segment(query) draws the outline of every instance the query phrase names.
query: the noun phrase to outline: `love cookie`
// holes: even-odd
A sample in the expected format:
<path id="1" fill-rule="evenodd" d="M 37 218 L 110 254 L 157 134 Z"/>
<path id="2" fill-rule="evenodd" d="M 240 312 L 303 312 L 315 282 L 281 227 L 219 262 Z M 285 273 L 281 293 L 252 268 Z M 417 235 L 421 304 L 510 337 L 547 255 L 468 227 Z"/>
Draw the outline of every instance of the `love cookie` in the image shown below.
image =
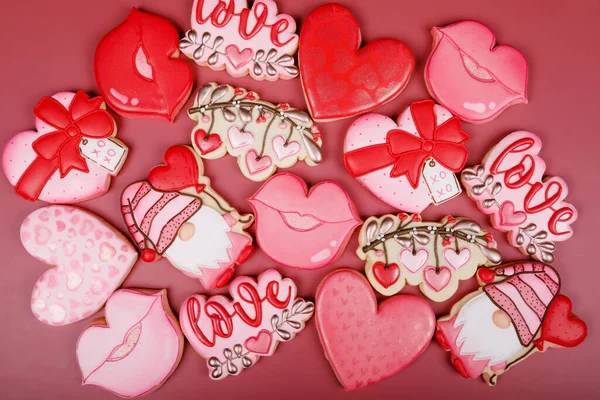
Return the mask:
<path id="1" fill-rule="evenodd" d="M 473 123 L 485 123 L 495 118 L 511 105 L 523 103 L 527 103 L 527 93 L 528 65 L 523 55 L 514 47 L 506 45 L 495 46 L 496 39 L 493 33 L 487 26 L 475 21 L 463 21 L 444 27 L 432 29 L 433 47 L 425 68 L 425 81 L 430 93 L 438 102 L 465 121 Z"/>
<path id="2" fill-rule="evenodd" d="M 337 4 L 328 4 L 315 9 L 303 23 L 299 47 L 299 62 L 302 85 L 311 115 L 317 121 L 328 121 L 356 116 L 370 111 L 394 99 L 407 85 L 415 64 L 413 54 L 405 44 L 396 39 L 381 39 L 371 42 L 360 49 L 361 35 L 357 20 L 347 8 Z"/>
<path id="3" fill-rule="evenodd" d="M 322 162 L 321 144 L 321 135 L 309 115 L 284 103 L 276 105 L 260 100 L 256 93 L 227 85 L 219 85 L 210 82 L 198 91 L 193 107 L 188 110 L 189 117 L 198 122 L 192 132 L 192 144 L 202 158 L 213 159 L 221 158 L 228 153 L 238 159 L 239 168 L 246 177 L 254 181 L 263 181 L 270 177 L 278 168 L 288 168 L 303 160 L 310 166 L 314 166 Z"/>
<path id="4" fill-rule="evenodd" d="M 354 229 L 362 222 L 352 201 L 340 185 L 332 181 L 320 182 L 309 190 L 306 184 L 301 178 L 289 173 L 280 173 L 269 179 L 248 201 L 252 205 L 256 218 L 256 237 L 260 248 L 270 257 L 278 263 L 290 267 L 304 269 L 316 269 L 326 266 L 338 259 L 344 251 Z"/>
<path id="5" fill-rule="evenodd" d="M 568 193 L 567 184 L 559 177 L 544 177 L 546 166 L 544 160 L 538 156 L 542 146 L 541 140 L 533 133 L 522 131 L 510 133 L 487 153 L 481 165 L 465 169 L 461 176 L 461 180 L 467 191 L 468 196 L 475 201 L 480 210 L 491 217 L 492 224 L 497 231 L 508 232 L 509 243 L 521 251 L 535 259 L 548 263 L 554 260 L 555 242 L 567 240 L 572 236 L 573 232 L 570 226 L 577 218 L 578 214 L 574 206 L 564 201 Z"/>
<path id="6" fill-rule="evenodd" d="M 346 391 L 357 389 L 376 383 L 401 371 L 421 355 L 428 346 L 435 331 L 435 316 L 432 309 L 424 299 L 410 295 L 397 295 L 389 298 L 378 305 L 375 294 L 362 274 L 352 269 L 339 269 L 326 276 L 318 286 L 316 296 L 316 318 L 317 330 L 326 355 L 338 379 Z"/>
<path id="7" fill-rule="evenodd" d="M 237 375 L 247 368 L 254 366 L 261 357 L 273 355 L 279 343 L 292 340 L 305 326 L 306 321 L 312 317 L 314 309 L 313 303 L 297 298 L 297 289 L 293 281 L 280 275 L 277 271 L 270 269 L 259 275 L 257 280 L 244 276 L 238 277 L 231 283 L 229 290 L 232 300 L 220 295 L 207 298 L 201 295 L 194 295 L 185 300 L 180 311 L 180 320 L 183 333 L 192 346 L 207 362 L 210 377 L 216 380 L 223 379 L 230 375 Z"/>
<path id="8" fill-rule="evenodd" d="M 468 151 L 465 145 L 470 136 L 461 129 L 459 119 L 442 107 L 429 100 L 412 103 L 398 118 L 396 122 L 386 116 L 378 114 L 368 114 L 356 120 L 348 130 L 344 144 L 344 163 L 348 172 L 365 187 L 387 204 L 404 211 L 413 212 L 421 212 L 430 204 L 440 204 L 459 195 L 462 190 L 454 173 L 461 171 L 467 161 Z"/>
<path id="9" fill-rule="evenodd" d="M 64 92 L 42 98 L 34 108 L 36 131 L 29 130 L 18 133 L 10 140 L 4 149 L 2 160 L 4 172 L 17 194 L 26 200 L 33 201 L 39 200 L 51 203 L 76 203 L 97 197 L 108 191 L 110 185 L 111 177 L 118 174 L 127 156 L 128 148 L 121 142 L 115 138 L 117 130 L 115 121 L 106 109 L 106 105 L 102 97 L 91 98 L 82 91 L 76 93 Z"/>
<path id="10" fill-rule="evenodd" d="M 76 355 L 83 378 L 82 384 L 97 386 L 119 396 L 127 398 L 140 397 L 158 390 L 176 369 L 183 353 L 184 338 L 178 323 L 169 306 L 165 290 L 122 289 L 117 291 L 108 299 L 105 310 L 105 317 L 95 321 L 82 332 L 77 343 Z"/>
<path id="11" fill-rule="evenodd" d="M 214 70 L 225 70 L 234 77 L 242 77 L 248 74 L 254 79 L 273 81 L 280 79 L 292 79 L 298 75 L 298 70 L 294 64 L 294 56 L 298 45 L 298 37 L 295 33 L 297 25 L 291 15 L 279 14 L 275 0 L 256 0 L 250 9 L 246 0 L 195 0 L 192 9 L 191 28 L 180 42 L 179 46 L 183 53 L 200 65 L 209 67 Z"/>
<path id="12" fill-rule="evenodd" d="M 571 302 L 569 298 L 559 293 L 560 279 L 556 271 L 549 265 L 530 262 L 508 264 L 491 269 L 480 269 L 476 275 L 482 288 L 467 295 L 453 306 L 449 315 L 439 318 L 437 324 L 436 338 L 443 348 L 451 353 L 452 363 L 462 376 L 468 378 L 476 378 L 480 376 L 490 385 L 496 385 L 498 376 L 535 353 L 544 351 L 551 347 L 576 347 L 587 337 L 587 328 L 585 323 L 571 313 Z"/>
<path id="13" fill-rule="evenodd" d="M 137 260 L 137 253 L 128 240 L 106 222 L 85 210 L 71 206 L 53 205 L 37 209 L 25 218 L 21 226 L 20 234 L 21 242 L 29 254 L 52 267 L 42 274 L 34 286 L 31 301 L 31 309 L 36 318 L 46 324 L 56 326 L 74 323 L 90 316 L 99 310 L 110 296 L 122 283 Z"/>
<path id="14" fill-rule="evenodd" d="M 147 180 L 132 183 L 123 192 L 121 198 L 122 215 L 135 244 L 142 252 L 141 256 L 144 261 L 151 262 L 164 256 L 177 268 L 190 277 L 197 278 L 204 287 L 208 290 L 224 286 L 232 276 L 235 265 L 243 263 L 249 256 L 253 249 L 251 236 L 245 231 L 253 222 L 254 218 L 252 214 L 241 215 L 211 188 L 209 178 L 203 175 L 203 166 L 202 161 L 191 147 L 179 145 L 170 148 L 166 151 L 164 159 L 165 163 L 152 169 Z"/>
<path id="15" fill-rule="evenodd" d="M 95 77 L 100 90 L 112 109 L 122 116 L 134 118 L 153 118 L 164 119 L 172 122 L 190 96 L 193 82 L 192 69 L 182 60 L 178 59 L 178 34 L 176 28 L 167 20 L 161 17 L 139 11 L 134 7 L 127 19 L 119 26 L 105 35 L 96 48 L 94 63 Z"/>
<path id="16" fill-rule="evenodd" d="M 371 217 L 366 220 L 359 234 L 359 245 L 357 252 L 359 258 L 366 261 L 365 271 L 371 285 L 381 294 L 389 296 L 400 292 L 406 284 L 419 287 L 422 293 L 433 301 L 442 302 L 453 296 L 458 288 L 459 281 L 471 278 L 479 266 L 489 267 L 500 263 L 502 259 L 492 235 L 484 230 L 474 221 L 464 218 L 445 217 L 439 222 L 422 221 L 419 214 L 403 214 L 395 215 L 390 214 L 379 217 Z"/>

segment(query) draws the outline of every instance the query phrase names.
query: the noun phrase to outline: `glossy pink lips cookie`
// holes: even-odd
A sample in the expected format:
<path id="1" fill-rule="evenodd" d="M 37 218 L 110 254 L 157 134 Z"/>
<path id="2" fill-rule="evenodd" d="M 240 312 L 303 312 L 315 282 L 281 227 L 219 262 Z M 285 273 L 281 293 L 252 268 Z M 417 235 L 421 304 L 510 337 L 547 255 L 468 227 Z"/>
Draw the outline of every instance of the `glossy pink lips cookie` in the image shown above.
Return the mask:
<path id="1" fill-rule="evenodd" d="M 303 269 L 316 269 L 328 265 L 341 255 L 353 231 L 361 222 L 353 203 L 345 191 L 336 183 L 332 181 L 321 182 L 309 190 L 305 182 L 297 176 L 287 173 L 280 173 L 269 179 L 249 201 L 256 214 L 256 233 L 257 241 L 261 249 L 274 260 L 286 266 Z"/>
<path id="2" fill-rule="evenodd" d="M 517 49 L 508 45 L 495 46 L 495 36 L 487 26 L 475 21 L 463 21 L 444 27 L 432 29 L 433 41 L 433 48 L 425 69 L 425 80 L 430 94 L 442 105 L 465 121 L 473 123 L 483 123 L 492 120 L 508 107 L 514 104 L 527 103 L 527 90 L 528 68 L 526 59 Z"/>

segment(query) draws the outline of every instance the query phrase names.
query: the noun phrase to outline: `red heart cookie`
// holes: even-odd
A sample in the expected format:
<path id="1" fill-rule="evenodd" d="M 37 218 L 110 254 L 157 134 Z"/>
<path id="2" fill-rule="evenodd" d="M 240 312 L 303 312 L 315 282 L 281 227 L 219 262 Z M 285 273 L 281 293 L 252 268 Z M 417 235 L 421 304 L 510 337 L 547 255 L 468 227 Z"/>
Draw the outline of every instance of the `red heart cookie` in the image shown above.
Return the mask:
<path id="1" fill-rule="evenodd" d="M 409 48 L 399 40 L 389 39 L 381 39 L 370 43 L 360 50 L 361 36 L 358 23 L 350 11 L 338 4 L 328 4 L 317 9 L 309 15 L 303 25 L 300 37 L 299 60 L 301 78 L 308 105 L 313 118 L 317 121 L 322 121 L 353 117 L 372 110 L 394 99 L 404 88 L 408 82 L 415 64 L 413 55 Z"/>
<path id="2" fill-rule="evenodd" d="M 410 295 L 399 295 L 391 297 L 378 305 L 375 295 L 366 278 L 355 270 L 341 269 L 329 274 L 319 285 L 316 296 L 316 315 L 317 329 L 327 357 L 331 364 L 337 377 L 346 390 L 357 389 L 382 380 L 402 370 L 423 353 L 432 338 L 435 327 L 435 317 L 431 308 L 424 299 Z"/>
<path id="3" fill-rule="evenodd" d="M 545 351 L 544 343 L 549 343 L 563 347 L 574 347 L 580 344 L 587 337 L 587 325 L 580 319 L 571 313 L 572 304 L 569 298 L 564 295 L 557 295 L 553 302 L 549 306 L 541 330 L 541 337 L 533 342 L 540 351 Z"/>
<path id="4" fill-rule="evenodd" d="M 199 167 L 192 149 L 186 146 L 180 145 L 170 147 L 166 152 L 164 157 L 165 165 L 161 165 L 153 168 L 148 175 L 148 179 L 153 186 L 159 190 L 168 191 L 174 190 L 179 191 L 191 187 L 195 187 L 197 193 L 201 193 L 205 186 L 198 183 Z"/>

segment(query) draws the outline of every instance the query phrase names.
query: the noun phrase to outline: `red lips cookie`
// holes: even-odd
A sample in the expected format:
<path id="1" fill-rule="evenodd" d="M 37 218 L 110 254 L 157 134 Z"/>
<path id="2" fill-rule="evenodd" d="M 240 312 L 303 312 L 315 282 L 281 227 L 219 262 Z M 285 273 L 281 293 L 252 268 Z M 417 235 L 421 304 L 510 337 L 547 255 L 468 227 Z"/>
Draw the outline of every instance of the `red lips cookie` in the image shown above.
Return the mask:
<path id="1" fill-rule="evenodd" d="M 96 50 L 94 62 L 97 84 L 108 104 L 120 115 L 133 118 L 152 118 L 165 119 L 172 122 L 190 95 L 193 82 L 192 70 L 184 61 L 178 59 L 178 33 L 170 22 L 160 17 L 139 11 L 134 8 L 123 24 L 108 33 L 100 42 Z"/>
<path id="2" fill-rule="evenodd" d="M 341 5 L 329 4 L 318 8 L 311 13 L 303 24 L 300 38 L 299 58 L 300 72 L 304 91 L 311 114 L 316 121 L 325 121 L 353 117 L 372 110 L 394 99 L 404 88 L 408 82 L 414 67 L 414 57 L 409 48 L 399 40 L 389 39 L 381 39 L 370 43 L 360 50 L 361 36 L 358 24 L 352 13 Z"/>

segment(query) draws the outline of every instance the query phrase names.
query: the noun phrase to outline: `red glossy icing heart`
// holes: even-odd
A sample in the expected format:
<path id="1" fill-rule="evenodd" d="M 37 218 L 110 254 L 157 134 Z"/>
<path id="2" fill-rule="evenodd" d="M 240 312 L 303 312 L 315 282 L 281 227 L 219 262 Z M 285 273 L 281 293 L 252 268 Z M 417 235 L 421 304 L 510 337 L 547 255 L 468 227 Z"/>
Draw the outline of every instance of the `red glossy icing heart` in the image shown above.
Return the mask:
<path id="1" fill-rule="evenodd" d="M 161 165 L 153 168 L 148 175 L 148 179 L 152 185 L 157 189 L 165 191 L 179 191 L 191 187 L 195 187 L 197 193 L 200 193 L 205 188 L 205 184 L 199 184 L 198 179 L 199 173 L 198 162 L 192 149 L 186 146 L 179 145 L 171 147 L 167 150 L 164 157 L 165 165 Z"/>
<path id="2" fill-rule="evenodd" d="M 341 269 L 330 274 L 320 283 L 316 296 L 316 319 L 318 332 L 326 354 L 338 378 L 346 390 L 352 390 L 372 384 L 395 374 L 407 366 L 424 352 L 432 337 L 435 329 L 435 316 L 431 308 L 424 299 L 410 295 L 398 295 L 390 297 L 378 306 L 375 295 L 366 278 L 355 270 Z"/>
<path id="3" fill-rule="evenodd" d="M 396 97 L 404 88 L 408 82 L 414 67 L 414 57 L 409 48 L 399 40 L 389 39 L 382 39 L 371 42 L 359 51 L 361 36 L 358 24 L 352 13 L 341 5 L 329 4 L 318 8 L 311 13 L 303 24 L 299 44 L 299 63 L 302 82 L 309 109 L 314 119 L 318 121 L 339 119 L 355 116 L 372 110 Z"/>
<path id="4" fill-rule="evenodd" d="M 543 351 L 546 342 L 565 347 L 574 347 L 580 344 L 587 337 L 587 326 L 583 321 L 571 313 L 572 308 L 572 304 L 569 298 L 563 295 L 558 295 L 549 306 L 542 325 L 540 338 L 533 342 L 539 350 Z"/>
<path id="5" fill-rule="evenodd" d="M 197 129 L 194 134 L 194 141 L 201 154 L 205 155 L 214 151 L 221 147 L 223 143 L 219 135 L 214 133 L 206 136 L 206 132 L 202 129 Z"/>
<path id="6" fill-rule="evenodd" d="M 172 122 L 190 95 L 193 82 L 192 70 L 186 62 L 172 56 L 178 52 L 179 36 L 176 29 L 168 20 L 133 8 L 125 22 L 107 34 L 100 42 L 96 50 L 94 62 L 96 80 L 99 88 L 110 107 L 122 116 L 133 117 L 162 118 Z"/>
<path id="7" fill-rule="evenodd" d="M 400 276 L 400 271 L 399 266 L 395 263 L 389 264 L 386 268 L 386 264 L 382 262 L 376 262 L 372 268 L 373 274 L 375 278 L 384 288 L 388 288 L 397 282 Z"/>

